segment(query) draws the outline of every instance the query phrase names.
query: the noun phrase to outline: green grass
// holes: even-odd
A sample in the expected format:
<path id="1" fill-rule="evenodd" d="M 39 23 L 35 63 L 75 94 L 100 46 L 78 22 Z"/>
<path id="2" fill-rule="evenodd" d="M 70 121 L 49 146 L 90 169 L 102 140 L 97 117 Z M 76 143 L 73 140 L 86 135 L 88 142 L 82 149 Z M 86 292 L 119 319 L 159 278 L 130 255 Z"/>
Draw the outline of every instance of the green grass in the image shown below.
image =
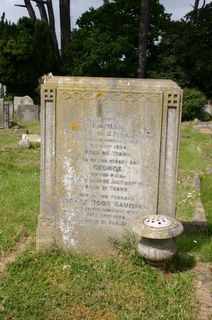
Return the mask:
<path id="1" fill-rule="evenodd" d="M 181 128 L 180 150 L 179 163 L 179 169 L 187 171 L 197 171 L 203 174 L 206 170 L 206 161 L 204 155 L 206 149 L 211 162 L 212 153 L 211 148 L 211 136 L 206 134 L 200 133 L 192 127 L 192 122 L 188 123 L 182 123 Z"/>
<path id="2" fill-rule="evenodd" d="M 200 134 L 192 128 L 189 123 L 182 124 L 180 155 L 180 170 L 177 199 L 177 215 L 182 219 L 191 219 L 195 203 L 199 200 L 200 196 L 207 214 L 210 227 L 208 233 L 202 234 L 183 235 L 177 239 L 179 252 L 169 264 L 166 273 L 151 269 L 136 252 L 134 239 L 130 237 L 127 241 L 115 244 L 117 252 L 116 256 L 92 257 L 83 254 L 79 255 L 63 252 L 55 247 L 46 252 L 36 252 L 33 243 L 27 251 L 19 255 L 15 262 L 8 265 L 5 271 L 0 277 L 0 320 L 20 320 L 24 319 L 35 320 L 69 319 L 78 320 L 148 320 L 196 320 L 197 303 L 193 290 L 193 280 L 192 269 L 195 264 L 195 260 L 199 257 L 204 261 L 212 261 L 212 243 L 211 239 L 212 209 L 211 196 L 212 176 L 207 174 L 207 168 L 211 166 L 211 137 Z M 39 148 L 35 147 L 26 151 L 18 147 L 21 133 L 27 130 L 35 134 L 39 129 L 37 124 L 31 125 L 22 124 L 21 131 L 5 130 L 0 131 L 0 224 L 1 228 L 0 239 L 1 254 L 6 254 L 13 249 L 22 235 L 34 235 L 37 223 L 37 217 L 39 210 Z M 194 189 L 193 182 L 195 171 L 201 172 L 201 195 Z"/>
<path id="3" fill-rule="evenodd" d="M 180 150 L 179 155 L 179 172 L 177 194 L 177 218 L 184 220 L 192 220 L 192 214 L 194 210 L 196 202 L 198 202 L 200 198 L 200 195 L 195 189 L 193 181 L 195 172 L 196 172 L 203 176 L 207 176 L 207 168 L 212 168 L 212 140 L 211 135 L 204 134 L 200 133 L 192 127 L 192 123 L 182 123 L 181 128 Z M 201 190 L 201 197 L 203 194 L 205 190 Z M 208 215 L 212 215 L 212 212 L 208 212 Z"/>
<path id="4" fill-rule="evenodd" d="M 207 214 L 208 224 L 209 222 L 210 231 L 212 231 L 211 229 L 212 225 L 212 175 L 203 175 L 201 179 L 201 199 L 204 206 L 205 210 Z"/>
<path id="5" fill-rule="evenodd" d="M 31 133 L 39 133 L 40 129 L 39 126 L 40 126 L 38 122 L 34 122 L 20 121 L 22 122 L 18 122 L 18 123 L 21 128 L 21 130 L 26 130 L 24 131 L 28 130 L 30 134 Z"/>
<path id="6" fill-rule="evenodd" d="M 0 207 L 1 211 L 0 218 L 0 256 L 13 249 L 20 237 L 32 235 L 35 233 L 39 208 L 39 148 L 22 149 L 17 145 L 21 138 L 21 133 L 26 129 L 22 129 L 18 131 L 8 130 L 0 130 Z"/>
<path id="7" fill-rule="evenodd" d="M 187 171 L 180 171 L 178 177 L 177 199 L 177 210 L 176 214 L 178 219 L 183 220 L 189 221 L 192 220 L 193 214 L 195 208 L 195 204 L 200 200 L 200 195 L 198 191 L 194 188 L 194 179 L 195 175 L 193 172 Z"/>
<path id="8" fill-rule="evenodd" d="M 195 204 L 201 198 L 202 203 L 207 217 L 209 228 L 207 233 L 198 233 L 187 235 L 183 235 L 178 238 L 177 241 L 178 248 L 180 252 L 189 253 L 197 257 L 197 256 L 203 261 L 212 262 L 212 174 L 207 174 L 207 168 L 212 168 L 212 139 L 211 135 L 203 134 L 200 133 L 192 127 L 192 123 L 183 123 L 181 127 L 181 135 L 180 152 L 179 165 L 180 169 L 179 178 L 179 183 L 177 193 L 177 218 L 184 220 L 191 220 Z M 195 190 L 193 182 L 194 172 L 199 172 L 201 175 L 201 191 L 199 195 Z"/>
<path id="9" fill-rule="evenodd" d="M 129 242 L 127 249 L 119 247 L 119 253 L 114 257 L 93 258 L 85 255 L 75 255 L 62 252 L 57 249 L 52 249 L 47 253 L 28 251 L 7 268 L 7 272 L 1 280 L 0 298 L 1 302 L 0 309 L 0 319 L 28 319 L 32 320 L 71 319 L 75 320 L 86 319 L 106 319 L 141 320 L 180 319 L 188 320 L 195 319 L 195 307 L 192 295 L 192 275 L 178 272 L 165 275 L 159 271 L 152 271 L 138 255 L 133 247 L 129 248 Z"/>

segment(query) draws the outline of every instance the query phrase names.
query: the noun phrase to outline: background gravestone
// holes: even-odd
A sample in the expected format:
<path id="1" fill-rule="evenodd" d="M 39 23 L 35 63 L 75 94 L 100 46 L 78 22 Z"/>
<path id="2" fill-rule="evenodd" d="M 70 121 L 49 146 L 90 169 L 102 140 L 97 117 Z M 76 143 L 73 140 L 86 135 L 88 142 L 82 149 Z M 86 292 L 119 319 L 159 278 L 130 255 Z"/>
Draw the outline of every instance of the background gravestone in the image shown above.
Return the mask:
<path id="1" fill-rule="evenodd" d="M 14 118 L 14 108 L 13 101 L 4 101 L 4 106 L 6 109 L 7 111 L 8 109 L 9 115 L 10 120 L 12 118 Z"/>
<path id="2" fill-rule="evenodd" d="M 4 104 L 4 101 L 1 97 L 0 100 L 0 127 L 1 129 L 6 128 L 10 127 L 9 126 L 9 106 L 8 104 Z"/>
<path id="3" fill-rule="evenodd" d="M 39 121 L 39 107 L 36 105 L 18 105 L 17 114 L 17 118 L 18 120 L 31 121 Z"/>
<path id="4" fill-rule="evenodd" d="M 3 100 L 4 99 L 0 98 L 0 128 L 4 128 L 4 107 Z"/>
<path id="5" fill-rule="evenodd" d="M 175 216 L 175 202 L 178 144 L 182 90 L 173 82 L 168 80 L 152 80 L 97 78 L 65 77 L 54 77 L 46 82 L 42 87 L 42 115 L 41 176 L 41 204 L 37 236 L 37 248 L 45 247 L 55 242 L 61 247 L 72 250 L 84 250 L 97 253 L 111 250 L 110 237 L 115 238 L 122 237 L 126 230 L 132 230 L 132 226 L 137 218 L 145 214 L 162 214 Z"/>
<path id="6" fill-rule="evenodd" d="M 33 99 L 31 97 L 27 96 L 14 96 L 13 105 L 14 103 L 14 109 L 15 113 L 17 112 L 19 104 L 20 105 L 34 105 Z"/>

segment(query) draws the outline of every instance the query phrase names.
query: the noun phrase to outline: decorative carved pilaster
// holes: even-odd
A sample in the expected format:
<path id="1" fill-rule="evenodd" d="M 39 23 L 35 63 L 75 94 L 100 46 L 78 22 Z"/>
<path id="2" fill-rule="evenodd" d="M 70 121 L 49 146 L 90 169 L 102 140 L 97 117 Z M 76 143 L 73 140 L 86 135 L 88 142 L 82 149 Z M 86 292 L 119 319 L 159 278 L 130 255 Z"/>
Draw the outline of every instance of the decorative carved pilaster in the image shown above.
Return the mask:
<path id="1" fill-rule="evenodd" d="M 178 147 L 179 126 L 181 114 L 181 93 L 176 93 L 164 92 L 164 104 L 163 111 L 164 109 L 163 119 L 162 134 L 161 149 L 160 172 L 159 192 L 158 211 L 159 214 L 163 214 L 175 217 L 176 212 L 175 201 L 176 195 L 177 175 L 177 171 Z"/>
<path id="2" fill-rule="evenodd" d="M 55 138 L 56 95 L 56 89 L 52 88 L 45 88 L 45 85 L 44 85 L 41 92 L 41 159 L 41 175 L 40 182 L 41 180 L 40 205 L 40 211 L 37 234 L 37 248 L 47 247 L 54 242 L 55 238 L 55 212 L 56 208 L 52 204 L 52 200 L 54 199 L 55 189 L 55 149 L 56 143 Z"/>

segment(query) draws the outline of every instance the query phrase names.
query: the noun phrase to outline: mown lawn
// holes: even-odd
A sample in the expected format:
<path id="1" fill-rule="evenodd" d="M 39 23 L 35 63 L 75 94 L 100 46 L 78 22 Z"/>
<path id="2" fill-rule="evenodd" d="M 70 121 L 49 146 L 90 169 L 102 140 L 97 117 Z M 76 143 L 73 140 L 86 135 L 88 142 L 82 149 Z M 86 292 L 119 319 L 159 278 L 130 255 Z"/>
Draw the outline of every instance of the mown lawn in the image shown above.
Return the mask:
<path id="1" fill-rule="evenodd" d="M 31 235 L 35 233 L 37 222 L 37 218 L 39 211 L 39 159 L 40 149 L 36 145 L 29 149 L 23 149 L 18 146 L 18 143 L 21 139 L 21 133 L 26 132 L 27 127 L 24 127 L 18 131 L 10 129 L 1 130 L 0 133 L 0 256 L 1 256 L 13 249 L 17 242 L 23 237 Z M 38 124 L 32 124 L 32 132 L 39 132 L 39 128 Z"/>
<path id="2" fill-rule="evenodd" d="M 191 220 L 193 211 L 196 203 L 201 199 L 203 204 L 208 221 L 209 228 L 208 233 L 184 235 L 180 236 L 177 240 L 179 251 L 189 253 L 199 257 L 203 261 L 212 262 L 212 174 L 208 172 L 212 169 L 212 136 L 208 134 L 204 134 L 199 132 L 194 128 L 192 122 L 188 123 L 182 123 L 181 128 L 180 157 L 179 155 L 179 182 L 177 193 L 177 218 L 184 220 Z M 194 178 L 195 172 L 199 173 L 201 177 L 201 190 L 199 194 L 194 187 Z"/>
<path id="3" fill-rule="evenodd" d="M 33 319 L 37 320 L 56 319 L 72 319 L 76 320 L 85 319 L 138 319 L 148 319 L 152 320 L 165 319 L 194 319 L 195 301 L 192 292 L 192 275 L 185 272 L 179 272 L 163 274 L 159 271 L 152 271 L 137 254 L 134 247 L 129 246 L 129 240 L 127 246 L 120 247 L 116 256 L 110 257 L 94 258 L 84 255 L 74 255 L 62 252 L 55 248 L 46 253 L 40 253 L 30 250 L 21 255 L 15 262 L 9 266 L 0 281 L 1 286 L 0 295 L 1 302 L 0 315 L 4 319 Z"/>

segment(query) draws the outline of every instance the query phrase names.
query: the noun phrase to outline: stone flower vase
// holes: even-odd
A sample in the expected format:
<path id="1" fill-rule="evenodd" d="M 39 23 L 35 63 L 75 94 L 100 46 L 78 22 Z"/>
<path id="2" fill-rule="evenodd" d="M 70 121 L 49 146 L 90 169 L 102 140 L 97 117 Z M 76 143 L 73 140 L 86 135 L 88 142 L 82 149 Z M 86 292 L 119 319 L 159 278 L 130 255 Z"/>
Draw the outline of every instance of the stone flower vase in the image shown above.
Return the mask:
<path id="1" fill-rule="evenodd" d="M 151 215 L 147 216 L 144 216 L 137 220 L 132 230 L 141 238 L 138 244 L 138 250 L 139 254 L 145 258 L 149 264 L 154 267 L 163 269 L 168 261 L 175 255 L 177 249 L 175 241 L 175 237 L 179 235 L 183 232 L 183 227 L 181 223 L 173 217 L 162 215 Z"/>

